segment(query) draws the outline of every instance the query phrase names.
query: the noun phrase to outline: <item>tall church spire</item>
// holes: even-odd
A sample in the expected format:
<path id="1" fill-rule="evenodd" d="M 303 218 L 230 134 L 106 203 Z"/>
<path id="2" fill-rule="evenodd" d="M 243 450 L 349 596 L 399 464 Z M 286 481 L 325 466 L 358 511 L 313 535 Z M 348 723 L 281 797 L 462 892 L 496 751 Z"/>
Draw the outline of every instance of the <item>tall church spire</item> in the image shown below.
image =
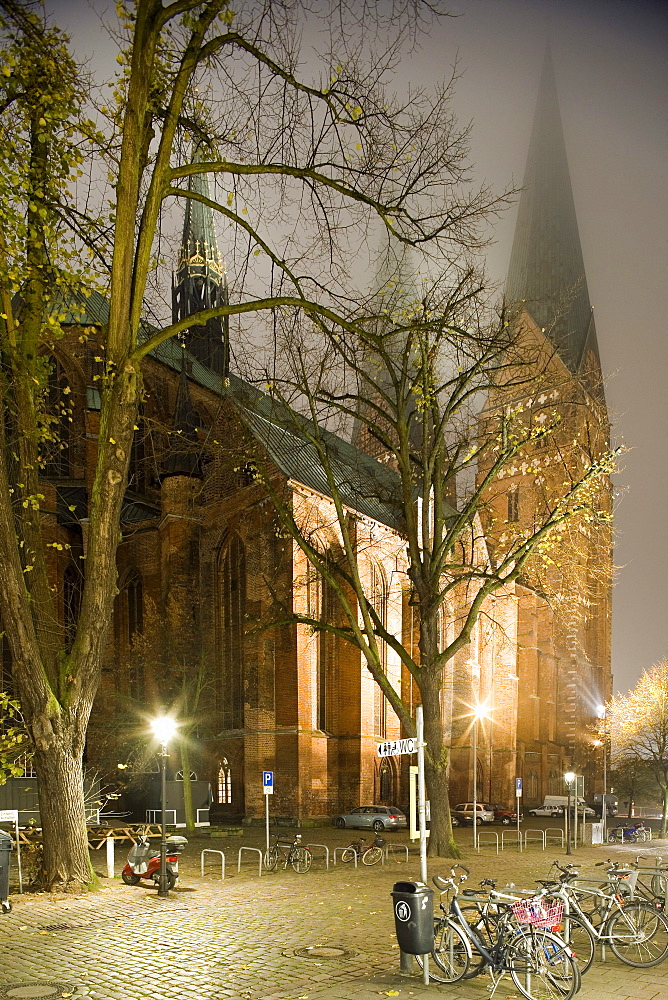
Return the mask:
<path id="1" fill-rule="evenodd" d="M 186 208 L 178 268 L 172 291 L 172 320 L 177 322 L 203 309 L 209 309 L 228 302 L 227 278 L 217 245 L 212 209 L 195 198 L 186 199 Z M 183 340 L 189 351 L 202 363 L 223 377 L 227 376 L 229 369 L 229 328 L 228 317 L 211 319 L 203 326 L 190 327 Z M 210 199 L 208 176 L 203 173 L 189 177 L 188 191 L 197 196 Z M 204 162 L 200 147 L 193 156 L 193 163 Z"/>
<path id="2" fill-rule="evenodd" d="M 545 330 L 562 359 L 572 372 L 600 367 L 593 314 L 589 299 L 551 56 L 549 47 L 545 56 L 525 172 L 506 287 L 506 297 L 511 306 L 522 304 L 537 325 Z"/>

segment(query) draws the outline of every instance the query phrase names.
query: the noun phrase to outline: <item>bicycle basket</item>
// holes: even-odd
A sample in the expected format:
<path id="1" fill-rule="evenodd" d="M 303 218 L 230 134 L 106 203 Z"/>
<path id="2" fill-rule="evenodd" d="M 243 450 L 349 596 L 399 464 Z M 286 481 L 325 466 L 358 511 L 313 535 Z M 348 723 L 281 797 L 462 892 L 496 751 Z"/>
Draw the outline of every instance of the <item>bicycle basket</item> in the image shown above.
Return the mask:
<path id="1" fill-rule="evenodd" d="M 550 906 L 539 898 L 521 900 L 511 905 L 511 911 L 519 924 L 530 924 L 541 927 L 550 928 L 561 923 L 563 916 L 563 902 L 558 902 Z"/>
<path id="2" fill-rule="evenodd" d="M 386 840 L 380 836 L 377 836 L 374 841 L 374 846 L 378 847 L 382 847 L 386 845 Z"/>

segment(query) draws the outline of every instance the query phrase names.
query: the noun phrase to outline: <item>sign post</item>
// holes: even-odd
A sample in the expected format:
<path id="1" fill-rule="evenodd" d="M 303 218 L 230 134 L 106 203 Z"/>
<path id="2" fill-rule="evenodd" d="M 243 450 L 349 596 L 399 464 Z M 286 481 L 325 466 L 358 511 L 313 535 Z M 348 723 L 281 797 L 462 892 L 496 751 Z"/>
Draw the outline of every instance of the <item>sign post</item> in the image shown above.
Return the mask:
<path id="1" fill-rule="evenodd" d="M 13 823 L 17 854 L 17 865 L 19 884 L 19 892 L 21 895 L 23 891 L 22 882 L 21 852 L 20 845 L 20 838 L 18 820 L 18 810 L 0 810 L 0 824 L 7 823 Z"/>
<path id="2" fill-rule="evenodd" d="M 516 789 L 515 787 L 516 803 L 517 829 L 518 840 L 520 851 L 522 850 L 520 826 L 520 809 L 522 794 L 522 777 L 516 777 Z"/>
<path id="3" fill-rule="evenodd" d="M 417 805 L 420 852 L 420 863 L 421 879 L 425 884 L 427 880 L 426 827 L 426 807 L 424 757 L 424 732 L 423 709 L 420 704 L 416 709 L 416 738 L 408 738 L 385 741 L 377 743 L 377 752 L 379 757 L 393 756 L 413 753 L 417 751 L 418 763 L 417 768 L 410 767 L 411 777 L 413 772 L 417 771 Z M 413 796 L 413 781 L 410 780 L 410 793 L 411 801 L 409 806 L 411 830 L 411 840 L 413 836 L 412 826 L 414 813 Z M 429 985 L 428 955 L 423 955 L 423 981 L 425 985 Z"/>
<path id="4" fill-rule="evenodd" d="M 268 853 L 269 847 L 269 795 L 273 794 L 274 789 L 273 782 L 273 771 L 263 771 L 263 790 L 265 797 L 265 814 L 266 836 L 266 850 Z"/>

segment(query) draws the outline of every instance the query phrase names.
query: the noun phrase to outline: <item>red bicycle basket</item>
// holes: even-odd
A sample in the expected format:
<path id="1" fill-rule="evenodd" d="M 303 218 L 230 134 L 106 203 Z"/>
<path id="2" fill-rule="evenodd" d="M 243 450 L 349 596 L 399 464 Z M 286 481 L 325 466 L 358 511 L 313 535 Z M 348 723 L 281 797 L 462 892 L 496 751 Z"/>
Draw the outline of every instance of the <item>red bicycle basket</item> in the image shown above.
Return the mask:
<path id="1" fill-rule="evenodd" d="M 550 905 L 540 898 L 521 900 L 511 905 L 511 909 L 517 922 L 523 924 L 530 924 L 541 927 L 549 928 L 561 924 L 563 916 L 563 902 L 558 902 Z"/>

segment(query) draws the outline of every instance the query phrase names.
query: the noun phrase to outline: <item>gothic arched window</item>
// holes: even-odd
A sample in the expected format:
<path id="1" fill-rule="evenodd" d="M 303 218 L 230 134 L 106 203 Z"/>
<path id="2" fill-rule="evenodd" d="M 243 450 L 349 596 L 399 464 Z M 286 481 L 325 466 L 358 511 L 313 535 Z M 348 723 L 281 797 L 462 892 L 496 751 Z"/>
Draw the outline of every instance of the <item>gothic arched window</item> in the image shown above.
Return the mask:
<path id="1" fill-rule="evenodd" d="M 219 557 L 218 580 L 221 633 L 221 681 L 219 696 L 223 727 L 230 729 L 241 729 L 244 724 L 244 661 L 245 645 L 244 624 L 246 600 L 246 568 L 245 549 L 239 535 L 232 533 Z"/>
<path id="2" fill-rule="evenodd" d="M 67 478 L 71 475 L 70 460 L 70 445 L 72 418 L 71 389 L 65 372 L 56 356 L 51 356 L 48 360 L 48 373 L 45 400 L 44 438 L 40 447 L 44 476 L 48 478 Z"/>
<path id="3" fill-rule="evenodd" d="M 141 577 L 137 571 L 133 570 L 127 576 L 124 585 L 123 590 L 126 631 L 126 641 L 131 644 L 135 636 L 143 632 L 143 587 Z"/>
<path id="4" fill-rule="evenodd" d="M 65 636 L 65 648 L 69 652 L 72 647 L 76 633 L 80 610 L 82 594 L 82 582 L 81 575 L 75 566 L 69 565 L 65 571 L 63 578 L 63 620 Z"/>
<path id="5" fill-rule="evenodd" d="M 372 561 L 370 565 L 370 582 L 369 599 L 383 628 L 387 627 L 388 590 L 386 580 L 380 565 Z M 386 733 L 387 702 L 385 697 L 377 683 L 374 682 L 374 731 L 377 736 L 384 737 Z M 381 668 L 385 673 L 387 664 L 387 643 L 382 639 L 377 637 L 377 642 Z"/>
<path id="6" fill-rule="evenodd" d="M 231 771 L 227 759 L 223 758 L 219 763 L 217 778 L 217 802 L 220 804 L 232 804 L 232 790 Z"/>

